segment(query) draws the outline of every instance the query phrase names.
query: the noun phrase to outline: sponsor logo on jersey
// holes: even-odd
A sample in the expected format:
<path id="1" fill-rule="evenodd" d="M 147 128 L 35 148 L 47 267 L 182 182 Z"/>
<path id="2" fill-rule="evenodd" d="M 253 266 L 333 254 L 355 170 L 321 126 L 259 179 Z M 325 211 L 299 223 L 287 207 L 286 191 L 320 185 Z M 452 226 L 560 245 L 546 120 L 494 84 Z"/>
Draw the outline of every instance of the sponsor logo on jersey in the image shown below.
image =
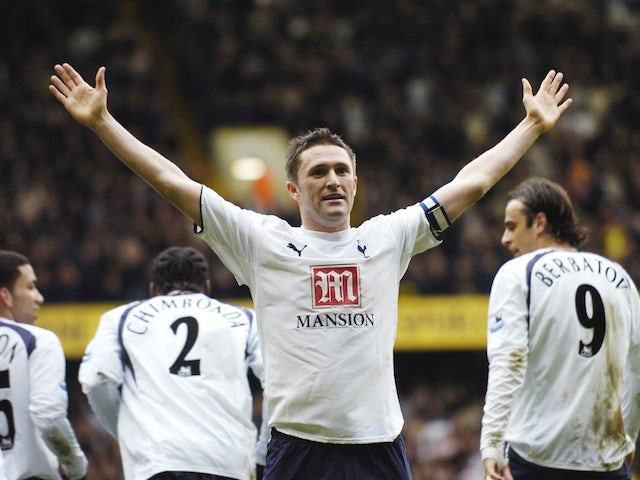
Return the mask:
<path id="1" fill-rule="evenodd" d="M 345 306 L 360 307 L 360 284 L 359 269 L 357 265 L 336 265 L 332 266 L 311 266 L 312 289 L 313 295 L 312 303 L 313 308 L 325 308 Z"/>
<path id="2" fill-rule="evenodd" d="M 359 327 L 371 327 L 375 326 L 374 318 L 374 314 L 365 312 L 359 313 L 349 313 L 341 312 L 339 313 L 307 314 L 301 315 L 297 315 L 297 320 L 296 329 L 338 328 Z"/>

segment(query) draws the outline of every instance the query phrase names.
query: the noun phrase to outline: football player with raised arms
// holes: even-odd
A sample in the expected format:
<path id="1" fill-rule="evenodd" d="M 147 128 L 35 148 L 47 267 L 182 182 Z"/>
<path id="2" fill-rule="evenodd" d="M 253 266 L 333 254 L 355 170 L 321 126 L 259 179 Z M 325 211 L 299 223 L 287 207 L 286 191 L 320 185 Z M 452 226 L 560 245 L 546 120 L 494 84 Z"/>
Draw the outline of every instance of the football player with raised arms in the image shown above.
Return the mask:
<path id="1" fill-rule="evenodd" d="M 193 221 L 201 238 L 209 244 L 239 282 L 249 287 L 255 306 L 265 360 L 267 401 L 271 431 L 265 474 L 266 480 L 410 479 L 411 473 L 401 432 L 403 421 L 394 379 L 393 352 L 397 324 L 399 284 L 412 256 L 440 244 L 442 232 L 511 169 L 541 134 L 553 127 L 572 102 L 565 98 L 569 88 L 560 72 L 549 71 L 535 95 L 529 82 L 522 78 L 525 117 L 502 141 L 464 166 L 450 182 L 410 206 L 387 215 L 376 216 L 353 228 L 350 217 L 358 183 L 355 154 L 341 137 L 322 127 L 292 138 L 286 160 L 287 190 L 299 207 L 301 226 L 293 226 L 279 217 L 242 209 L 222 198 L 216 191 L 188 177 L 178 166 L 133 136 L 108 112 L 105 67 L 98 70 L 93 88 L 68 64 L 55 65 L 49 90 L 76 120 L 91 129 L 116 156 Z"/>

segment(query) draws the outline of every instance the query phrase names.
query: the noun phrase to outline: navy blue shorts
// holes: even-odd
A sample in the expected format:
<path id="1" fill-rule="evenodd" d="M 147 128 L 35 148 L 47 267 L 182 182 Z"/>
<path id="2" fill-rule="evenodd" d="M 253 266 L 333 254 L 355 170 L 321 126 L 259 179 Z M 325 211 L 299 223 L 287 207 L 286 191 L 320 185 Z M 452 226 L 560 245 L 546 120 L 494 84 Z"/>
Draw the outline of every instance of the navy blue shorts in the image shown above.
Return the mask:
<path id="1" fill-rule="evenodd" d="M 169 471 L 165 472 L 162 472 L 151 477 L 147 480 L 236 480 L 228 477 L 223 477 L 211 474 L 200 473 L 192 472 L 188 472 Z"/>
<path id="2" fill-rule="evenodd" d="M 393 442 L 366 444 L 340 444 L 315 442 L 287 435 L 272 429 L 267 451 L 266 465 L 263 480 L 411 480 L 410 468 L 404 441 L 400 435 Z"/>
<path id="3" fill-rule="evenodd" d="M 625 461 L 621 468 L 615 471 L 605 472 L 583 471 L 563 470 L 539 466 L 524 459 L 520 456 L 510 447 L 508 453 L 509 463 L 509 467 L 514 480 L 538 480 L 542 479 L 549 480 L 631 480 L 630 471 Z"/>

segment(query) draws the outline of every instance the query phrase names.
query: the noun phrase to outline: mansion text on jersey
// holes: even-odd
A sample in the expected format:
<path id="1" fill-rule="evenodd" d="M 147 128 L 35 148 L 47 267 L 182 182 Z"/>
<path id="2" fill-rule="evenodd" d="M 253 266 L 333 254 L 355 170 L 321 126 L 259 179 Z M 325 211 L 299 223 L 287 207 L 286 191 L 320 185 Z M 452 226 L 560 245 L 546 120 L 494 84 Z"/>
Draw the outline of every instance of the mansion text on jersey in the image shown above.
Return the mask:
<path id="1" fill-rule="evenodd" d="M 574 257 L 567 255 L 564 259 L 555 254 L 552 258 L 546 257 L 542 257 L 542 262 L 535 265 L 533 273 L 533 276 L 546 286 L 551 287 L 556 279 L 558 279 L 567 274 L 576 273 L 591 273 L 603 276 L 606 280 L 617 288 L 628 289 L 630 286 L 625 276 L 612 265 L 604 262 L 596 258 Z"/>
<path id="2" fill-rule="evenodd" d="M 339 313 L 326 313 L 316 314 L 318 313 L 297 315 L 297 320 L 296 329 L 307 328 L 313 329 L 316 328 L 339 328 L 362 327 L 375 327 L 374 314 L 370 313 L 351 313 L 341 312 Z"/>

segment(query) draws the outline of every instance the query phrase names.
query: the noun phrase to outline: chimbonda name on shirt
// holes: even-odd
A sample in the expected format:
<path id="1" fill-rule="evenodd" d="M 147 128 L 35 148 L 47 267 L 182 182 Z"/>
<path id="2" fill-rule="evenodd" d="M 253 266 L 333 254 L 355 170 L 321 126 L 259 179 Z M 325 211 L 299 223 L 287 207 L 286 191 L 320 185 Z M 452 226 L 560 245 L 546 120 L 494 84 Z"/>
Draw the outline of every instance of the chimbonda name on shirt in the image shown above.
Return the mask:
<path id="1" fill-rule="evenodd" d="M 229 322 L 232 327 L 247 325 L 247 318 L 240 310 L 232 306 L 221 303 L 205 297 L 200 297 L 193 299 L 188 296 L 177 296 L 172 298 L 162 297 L 158 297 L 135 308 L 130 313 L 126 322 L 126 329 L 132 333 L 143 334 L 147 332 L 150 322 L 157 316 L 169 310 L 178 310 L 193 309 L 208 313 L 214 313 L 218 315 Z"/>
<path id="2" fill-rule="evenodd" d="M 630 286 L 626 276 L 613 266 L 602 261 L 596 258 L 578 257 L 569 256 L 562 258 L 554 256 L 547 261 L 536 265 L 532 275 L 546 286 L 551 287 L 556 280 L 567 274 L 584 273 L 591 273 L 600 275 L 617 288 L 624 289 L 628 289 Z"/>

